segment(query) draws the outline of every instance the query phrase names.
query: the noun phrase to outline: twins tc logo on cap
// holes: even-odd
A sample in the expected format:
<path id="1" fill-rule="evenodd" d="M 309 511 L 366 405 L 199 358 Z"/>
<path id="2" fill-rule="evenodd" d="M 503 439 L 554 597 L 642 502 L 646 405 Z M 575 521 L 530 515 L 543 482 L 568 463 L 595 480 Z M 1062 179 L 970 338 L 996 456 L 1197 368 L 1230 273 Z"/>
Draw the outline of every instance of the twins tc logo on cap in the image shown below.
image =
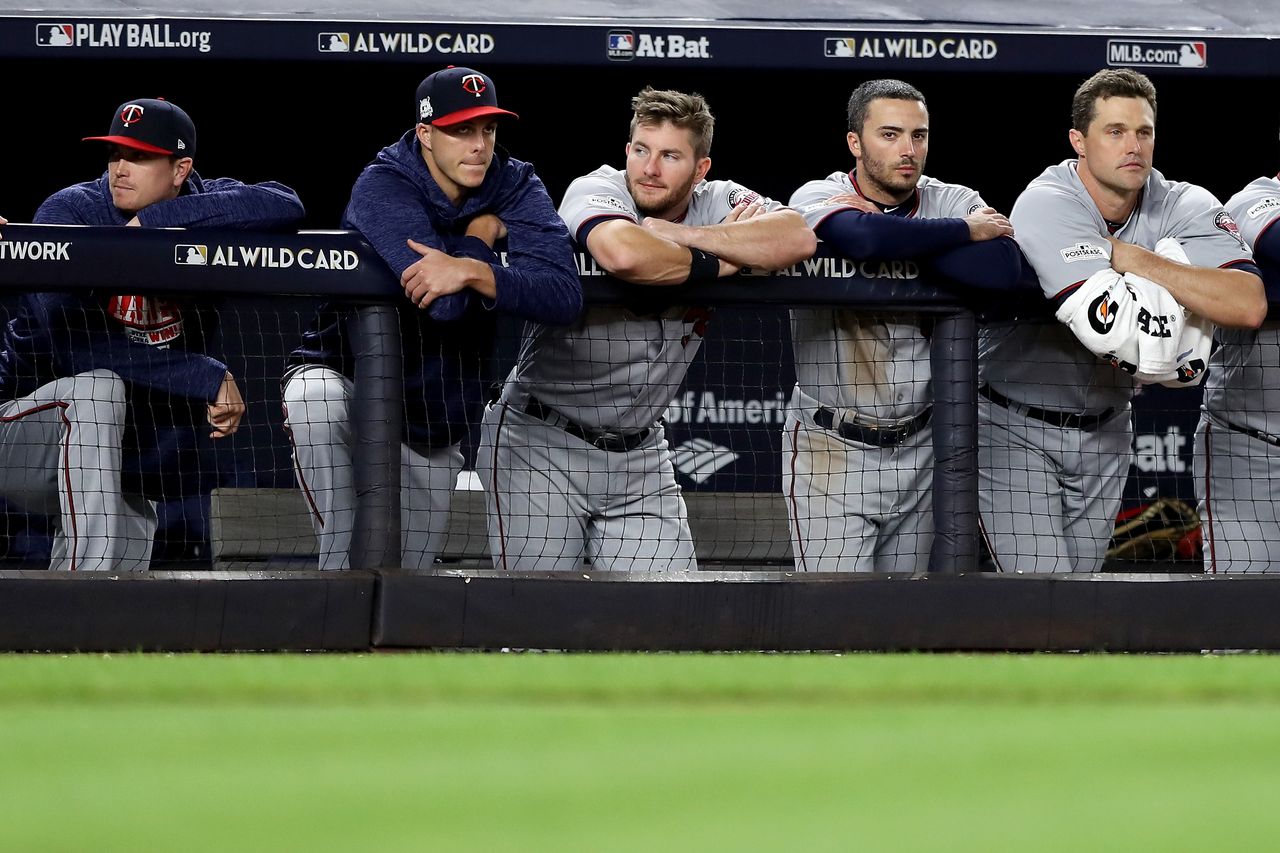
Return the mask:
<path id="1" fill-rule="evenodd" d="M 439 126 L 449 126 L 484 116 L 506 116 L 517 117 L 515 113 L 503 109 L 498 106 L 495 87 L 492 79 L 486 75 L 473 69 L 453 66 L 427 76 L 419 85 L 416 94 L 416 122 Z"/>
<path id="2" fill-rule="evenodd" d="M 130 103 L 124 106 L 120 114 L 120 120 L 125 127 L 129 127 L 141 119 L 145 112 L 145 108 L 137 104 Z"/>
<path id="3" fill-rule="evenodd" d="M 189 116 L 179 107 L 161 99 L 138 99 L 122 104 L 116 111 L 108 134 L 104 136 L 85 137 L 85 141 L 92 140 L 102 141 L 155 154 L 190 156 L 194 154 L 196 145 L 196 135 L 194 125 Z"/>

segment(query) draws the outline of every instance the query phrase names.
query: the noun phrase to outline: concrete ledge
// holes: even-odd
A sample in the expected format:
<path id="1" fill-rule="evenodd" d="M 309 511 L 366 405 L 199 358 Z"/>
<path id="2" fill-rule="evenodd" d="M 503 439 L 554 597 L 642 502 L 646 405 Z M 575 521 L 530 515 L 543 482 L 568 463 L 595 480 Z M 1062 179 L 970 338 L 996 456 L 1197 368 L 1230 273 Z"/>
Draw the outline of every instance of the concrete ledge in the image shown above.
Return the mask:
<path id="1" fill-rule="evenodd" d="M 263 571 L 155 572 L 143 575 L 33 571 L 0 571 L 0 651 L 107 651 L 353 650 L 369 648 L 375 579 L 370 573 L 271 572 Z"/>

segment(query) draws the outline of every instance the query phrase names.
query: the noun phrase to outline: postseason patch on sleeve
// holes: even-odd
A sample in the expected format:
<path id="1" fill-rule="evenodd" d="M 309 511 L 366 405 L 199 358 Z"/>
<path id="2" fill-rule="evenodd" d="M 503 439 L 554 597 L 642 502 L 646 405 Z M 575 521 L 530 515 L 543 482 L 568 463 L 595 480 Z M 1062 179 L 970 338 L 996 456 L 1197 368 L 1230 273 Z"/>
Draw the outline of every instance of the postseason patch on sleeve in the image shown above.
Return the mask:
<path id="1" fill-rule="evenodd" d="M 613 196 L 601 195 L 592 195 L 587 200 L 587 204 L 592 207 L 605 207 L 614 209 L 626 214 L 631 215 L 632 211 L 622 200 Z"/>
<path id="2" fill-rule="evenodd" d="M 1081 242 L 1074 245 L 1061 249 L 1060 253 L 1064 262 L 1070 264 L 1078 261 L 1093 260 L 1109 260 L 1108 250 L 1096 245 Z"/>
<path id="3" fill-rule="evenodd" d="M 1274 197 L 1265 198 L 1251 207 L 1247 209 L 1246 214 L 1249 218 L 1257 218 L 1271 211 L 1280 210 L 1280 198 Z"/>

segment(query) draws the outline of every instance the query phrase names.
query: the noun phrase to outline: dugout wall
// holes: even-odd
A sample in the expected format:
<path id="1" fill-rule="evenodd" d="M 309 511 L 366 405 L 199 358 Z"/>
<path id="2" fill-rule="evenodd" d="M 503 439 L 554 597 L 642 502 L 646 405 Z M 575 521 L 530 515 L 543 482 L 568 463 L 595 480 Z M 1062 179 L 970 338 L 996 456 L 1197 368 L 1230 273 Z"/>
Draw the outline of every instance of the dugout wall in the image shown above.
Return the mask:
<path id="1" fill-rule="evenodd" d="M 535 161 L 555 196 L 569 179 L 620 152 L 627 118 L 626 97 L 647 82 L 707 92 L 721 124 L 714 171 L 783 197 L 796 184 L 844 165 L 842 98 L 864 76 L 900 75 L 919 85 L 929 97 L 938 139 L 929 172 L 973 184 L 1005 210 L 1025 181 L 1048 162 L 1067 156 L 1064 117 L 1067 98 L 1081 77 L 1107 64 L 1140 66 L 1155 78 L 1162 95 L 1160 169 L 1203 183 L 1222 197 L 1274 163 L 1274 145 L 1260 145 L 1255 162 L 1214 163 L 1208 174 L 1197 142 L 1203 105 L 1213 104 L 1257 141 L 1274 139 L 1274 116 L 1258 114 L 1248 84 L 1272 76 L 1277 65 L 1274 25 L 1262 13 L 1202 3 L 1161 10 L 1160 28 L 1151 26 L 1148 9 L 1055 3 L 1054 20 L 1028 20 L 1041 12 L 1011 2 L 970 6 L 961 12 L 922 4 L 860 10 L 866 20 L 841 20 L 844 10 L 814 4 L 794 14 L 828 22 L 778 20 L 791 11 L 737 6 L 717 22 L 681 20 L 692 13 L 653 4 L 637 11 L 613 10 L 608 19 L 568 19 L 573 12 L 600 10 L 527 7 L 530 20 L 513 20 L 502 9 L 474 6 L 472 22 L 391 5 L 316 10 L 326 21 L 306 20 L 266 4 L 232 13 L 212 9 L 181 14 L 139 3 L 122 18 L 93 4 L 63 4 L 61 12 L 7 13 L 0 19 L 0 51 L 30 85 L 22 121 L 39 128 L 50 161 L 75 164 L 78 172 L 23 170 L 0 212 L 20 222 L 42 197 L 71 181 L 94 176 L 101 165 L 76 140 L 97 131 L 103 107 L 161 82 L 175 100 L 185 90 L 197 105 L 189 108 L 201 116 L 202 167 L 248 179 L 278 178 L 297 187 L 316 227 L 333 226 L 359 166 L 405 127 L 407 92 L 424 73 L 449 60 L 479 65 L 496 76 L 507 100 L 529 105 L 510 145 L 518 155 Z M 1131 498 L 1146 492 L 1185 494 L 1190 450 L 1183 408 L 1157 398 L 1139 400 L 1139 462 L 1129 487 Z M 368 622 L 383 643 L 393 639 L 413 584 L 456 602 L 460 588 L 472 595 L 470 614 L 487 613 L 502 627 L 510 616 L 475 606 L 482 588 L 515 602 L 525 589 L 515 578 L 453 588 L 453 580 L 395 577 L 404 598 L 381 598 Z M 1118 625 L 1136 617 L 1138 581 L 1117 577 L 1083 617 L 1122 613 Z M 777 140 L 761 148 L 760 129 L 804 119 L 804 141 L 821 146 L 821 157 L 787 157 L 787 147 Z M 759 610 L 793 606 L 771 598 L 767 587 L 745 589 L 739 604 L 725 604 L 728 621 L 760 622 Z M 400 637 L 412 645 L 490 645 L 498 632 L 420 633 L 421 624 Z M 304 63 L 306 83 L 281 93 L 246 85 L 270 77 L 283 63 Z M 902 638 L 884 625 L 886 647 L 1005 647 L 957 635 L 940 644 Z M 1144 634 L 1071 632 L 1088 647 L 1123 648 Z M 782 635 L 764 629 L 721 647 L 750 647 Z M 617 637 L 597 645 L 582 639 L 598 629 L 564 635 L 567 645 L 619 648 Z M 1186 610 L 1205 601 L 1204 579 L 1184 588 Z M 552 155 L 567 133 L 577 149 L 571 158 Z M 1219 645 L 1189 629 L 1183 639 L 1194 647 Z M 682 647 L 717 647 L 715 630 Z M 842 612 L 854 613 L 829 592 L 814 594 Z M 962 14 L 970 19 L 955 25 L 921 23 Z M 732 577 L 696 595 L 736 588 Z M 1008 647 L 1036 648 L 1007 632 Z M 880 647 L 845 638 L 831 645 Z M 1010 103 L 1022 124 L 1010 133 Z M 283 149 L 259 140 L 298 140 Z M 1160 587 L 1160 595 L 1178 596 L 1180 586 Z M 1062 581 L 1042 585 L 1061 598 Z M 1178 648 L 1174 618 L 1167 642 Z M 839 588 L 867 596 L 870 586 Z M 913 622 L 906 602 L 901 625 Z"/>

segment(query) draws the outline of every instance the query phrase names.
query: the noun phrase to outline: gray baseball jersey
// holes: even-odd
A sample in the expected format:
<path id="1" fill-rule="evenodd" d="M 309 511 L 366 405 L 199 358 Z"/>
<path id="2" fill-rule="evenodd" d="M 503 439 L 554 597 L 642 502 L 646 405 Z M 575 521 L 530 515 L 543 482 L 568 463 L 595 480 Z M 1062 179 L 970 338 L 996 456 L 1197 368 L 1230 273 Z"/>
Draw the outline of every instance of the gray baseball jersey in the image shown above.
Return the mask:
<path id="1" fill-rule="evenodd" d="M 1210 358 L 1210 369 L 1205 379 L 1203 405 L 1195 443 L 1195 471 L 1200 501 L 1206 572 L 1272 572 L 1280 563 L 1280 504 L 1272 494 L 1280 475 L 1280 324 L 1270 320 L 1259 330 L 1219 329 L 1216 336 L 1220 344 Z M 1264 232 L 1280 221 L 1280 179 L 1259 177 L 1226 202 L 1226 210 L 1239 225 L 1241 236 L 1253 247 Z M 1254 430 L 1270 439 L 1238 430 Z"/>
<path id="2" fill-rule="evenodd" d="M 900 318 L 890 321 L 861 312 L 818 308 L 791 310 L 796 375 L 800 386 L 810 396 L 832 409 L 852 409 L 869 418 L 896 421 L 915 415 L 929 403 L 930 364 L 928 343 L 918 324 Z M 910 217 L 923 219 L 962 217 L 987 206 L 975 190 L 921 176 Z M 850 207 L 826 201 L 837 194 L 860 194 L 848 172 L 834 172 L 826 178 L 806 183 L 791 196 L 790 206 L 798 210 L 814 230 L 828 217 Z"/>
<path id="3" fill-rule="evenodd" d="M 1229 423 L 1252 428 L 1274 435 L 1280 434 L 1280 325 L 1271 321 L 1258 330 L 1218 329 L 1216 336 L 1221 344 L 1210 357 L 1210 369 L 1204 381 L 1204 406 L 1207 411 Z M 1252 247 L 1261 234 L 1280 219 L 1280 181 L 1275 178 L 1258 178 L 1228 200 L 1226 209 L 1237 225 L 1243 239 Z"/>
<path id="4" fill-rule="evenodd" d="M 591 307 L 577 324 L 568 328 L 528 324 L 518 361 L 509 379 L 511 390 L 526 392 L 574 422 L 590 428 L 635 432 L 652 426 L 672 402 L 700 345 L 708 315 L 706 309 L 670 308 L 657 317 L 638 316 L 622 307 Z M 558 210 L 576 239 L 584 225 L 598 218 L 624 218 L 637 223 L 644 221 L 626 187 L 625 173 L 606 165 L 572 182 Z M 740 200 L 759 197 L 746 187 L 731 181 L 703 181 L 696 188 L 682 223 L 693 227 L 720 224 Z M 766 210 L 780 209 L 782 204 L 763 198 Z"/>
<path id="5" fill-rule="evenodd" d="M 1176 237 L 1194 266 L 1217 268 L 1253 258 L 1222 206 L 1207 190 L 1192 184 L 1166 180 L 1158 171 L 1152 170 L 1137 206 L 1126 222 L 1112 232 L 1077 175 L 1075 159 L 1045 169 L 1018 198 L 1010 215 L 1019 245 L 1037 273 L 1045 295 L 1052 300 L 1111 264 L 1107 235 L 1152 250 L 1161 237 Z M 980 368 L 983 380 L 1005 396 L 1022 403 L 1062 411 L 1089 412 L 1126 407 L 1136 387 L 1132 377 L 1086 350 L 1064 325 L 1054 324 L 993 324 L 985 329 L 980 339 Z"/>

